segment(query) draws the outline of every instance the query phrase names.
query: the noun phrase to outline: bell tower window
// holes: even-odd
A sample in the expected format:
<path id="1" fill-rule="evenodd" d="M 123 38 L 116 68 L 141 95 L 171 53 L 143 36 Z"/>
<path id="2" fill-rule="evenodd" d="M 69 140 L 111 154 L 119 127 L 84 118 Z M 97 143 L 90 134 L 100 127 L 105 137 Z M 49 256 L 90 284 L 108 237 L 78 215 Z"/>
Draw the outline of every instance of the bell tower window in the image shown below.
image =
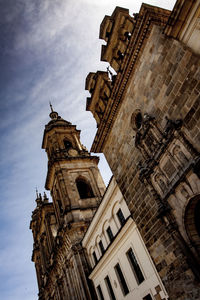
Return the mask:
<path id="1" fill-rule="evenodd" d="M 77 179 L 76 182 L 77 188 L 81 199 L 90 198 L 94 197 L 94 194 L 90 185 L 83 180 L 81 179 Z"/>
<path id="2" fill-rule="evenodd" d="M 72 143 L 68 140 L 64 140 L 64 145 L 66 150 L 70 150 L 68 149 L 72 148 Z"/>

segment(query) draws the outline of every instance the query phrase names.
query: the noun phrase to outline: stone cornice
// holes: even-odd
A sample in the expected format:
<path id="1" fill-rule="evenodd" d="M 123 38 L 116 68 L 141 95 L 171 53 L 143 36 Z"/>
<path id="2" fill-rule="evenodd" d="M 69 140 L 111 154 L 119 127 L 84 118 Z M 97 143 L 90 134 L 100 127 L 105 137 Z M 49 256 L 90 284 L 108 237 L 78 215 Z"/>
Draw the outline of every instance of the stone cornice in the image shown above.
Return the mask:
<path id="1" fill-rule="evenodd" d="M 154 24 L 164 27 L 166 24 L 170 14 L 170 11 L 156 7 L 145 4 L 142 4 L 140 11 L 136 19 L 136 21 L 131 37 L 127 51 L 124 60 L 121 74 L 120 71 L 117 76 L 112 90 L 111 97 L 111 101 L 109 102 L 103 117 L 97 131 L 91 150 L 93 152 L 102 152 L 106 137 L 111 129 L 123 100 L 124 95 L 128 85 L 127 84 L 131 75 L 132 75 L 134 71 L 139 58 L 141 55 L 145 46 L 148 37 Z"/>

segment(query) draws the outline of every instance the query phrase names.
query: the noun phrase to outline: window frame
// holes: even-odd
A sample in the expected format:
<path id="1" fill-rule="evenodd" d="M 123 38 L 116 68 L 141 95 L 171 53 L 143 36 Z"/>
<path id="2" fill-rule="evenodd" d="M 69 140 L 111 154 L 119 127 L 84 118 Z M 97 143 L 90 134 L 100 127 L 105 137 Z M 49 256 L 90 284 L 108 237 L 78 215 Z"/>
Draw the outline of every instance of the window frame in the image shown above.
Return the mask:
<path id="1" fill-rule="evenodd" d="M 110 226 L 108 226 L 106 230 L 107 235 L 109 239 L 110 244 L 113 240 L 114 238 L 114 236 L 112 230 Z"/>
<path id="2" fill-rule="evenodd" d="M 95 249 L 92 253 L 93 260 L 95 265 L 98 263 L 98 259 L 95 251 Z"/>
<path id="3" fill-rule="evenodd" d="M 121 227 L 123 227 L 126 221 L 126 220 L 123 213 L 121 208 L 119 208 L 116 214 Z"/>
<path id="4" fill-rule="evenodd" d="M 109 277 L 108 274 L 104 279 L 108 292 L 109 296 L 111 300 L 116 300 L 115 294 Z"/>
<path id="5" fill-rule="evenodd" d="M 141 269 L 140 264 L 139 264 L 137 259 L 135 255 L 132 247 L 130 247 L 126 252 L 126 256 L 133 272 L 135 278 L 138 285 L 139 285 L 146 280 L 145 279 L 145 278 Z M 131 255 L 128 254 L 131 253 Z"/>
<path id="6" fill-rule="evenodd" d="M 96 288 L 97 292 L 97 295 L 100 300 L 104 300 L 104 296 L 102 290 L 100 283 Z"/>
<path id="7" fill-rule="evenodd" d="M 102 241 L 101 239 L 98 243 L 100 251 L 101 251 L 101 255 L 103 255 L 105 253 L 105 249 Z"/>
<path id="8" fill-rule="evenodd" d="M 120 286 L 123 294 L 125 297 L 128 293 L 129 295 L 130 290 L 129 289 L 125 278 L 119 263 L 117 263 L 114 267 L 115 272 Z"/>

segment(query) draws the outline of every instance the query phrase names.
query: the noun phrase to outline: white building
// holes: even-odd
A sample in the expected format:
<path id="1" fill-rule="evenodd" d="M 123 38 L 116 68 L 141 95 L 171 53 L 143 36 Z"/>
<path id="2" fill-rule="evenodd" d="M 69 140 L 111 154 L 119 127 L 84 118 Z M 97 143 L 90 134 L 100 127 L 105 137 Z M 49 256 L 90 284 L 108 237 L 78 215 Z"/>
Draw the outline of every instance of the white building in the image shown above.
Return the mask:
<path id="1" fill-rule="evenodd" d="M 91 264 L 93 268 L 89 278 L 92 280 L 100 300 L 107 299 L 116 300 L 125 299 L 130 300 L 134 300 L 168 299 L 166 291 L 156 270 L 135 223 L 132 218 L 125 201 L 116 183 L 114 177 L 112 177 L 101 203 L 90 225 L 82 242 L 83 246 L 86 250 Z"/>

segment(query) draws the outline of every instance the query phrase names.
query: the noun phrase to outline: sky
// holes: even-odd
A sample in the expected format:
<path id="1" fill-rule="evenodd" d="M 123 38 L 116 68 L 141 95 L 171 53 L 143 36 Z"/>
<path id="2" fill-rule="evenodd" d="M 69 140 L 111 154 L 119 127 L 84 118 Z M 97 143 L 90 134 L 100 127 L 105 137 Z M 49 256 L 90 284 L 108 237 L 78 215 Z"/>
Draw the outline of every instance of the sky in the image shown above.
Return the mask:
<path id="1" fill-rule="evenodd" d="M 0 300 L 36 300 L 38 291 L 34 265 L 31 261 L 33 239 L 29 226 L 32 212 L 35 208 L 36 188 L 43 194 L 47 168 L 47 158 L 45 152 L 41 147 L 44 126 L 48 123 L 50 110 L 49 101 L 53 104 L 54 110 L 58 112 L 60 116 L 76 125 L 81 131 L 81 142 L 90 150 L 96 131 L 96 124 L 91 113 L 85 111 L 86 99 L 89 95 L 85 88 L 85 79 L 88 73 L 100 70 L 106 71 L 108 63 L 100 62 L 100 55 L 101 45 L 105 43 L 98 38 L 100 24 L 105 15 L 111 15 L 116 6 L 121 6 L 129 9 L 130 15 L 139 11 L 142 1 L 136 0 L 15 0 L 0 0 L 0 121 L 0 195 Z M 111 173 L 102 154 L 99 166 L 106 185 L 108 183 Z M 165 8 L 172 9 L 175 2 L 171 0 L 153 1 L 148 0 L 147 3 Z"/>

